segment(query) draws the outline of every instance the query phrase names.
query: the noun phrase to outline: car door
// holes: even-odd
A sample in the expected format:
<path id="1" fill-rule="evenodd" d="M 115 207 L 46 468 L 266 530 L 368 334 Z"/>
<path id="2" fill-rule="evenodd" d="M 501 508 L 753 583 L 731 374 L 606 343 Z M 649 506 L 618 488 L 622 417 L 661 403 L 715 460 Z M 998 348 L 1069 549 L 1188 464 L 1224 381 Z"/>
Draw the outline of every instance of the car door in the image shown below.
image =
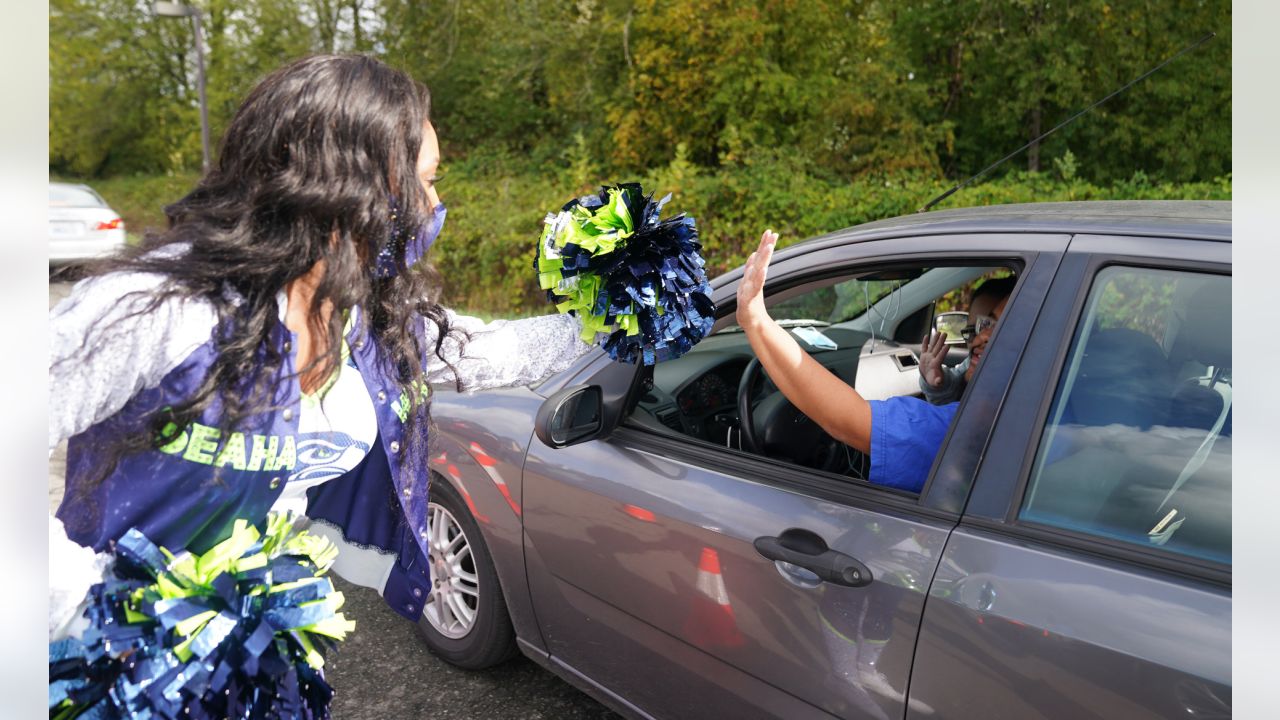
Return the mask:
<path id="1" fill-rule="evenodd" d="M 1230 243 L 1192 240 L 1078 236 L 1073 239 L 1004 404 L 962 522 L 950 538 L 929 596 L 911 681 L 909 717 L 1060 718 L 1231 717 L 1230 372 L 1231 368 Z"/>
<path id="2" fill-rule="evenodd" d="M 610 694 L 616 702 L 653 717 L 897 718 L 903 716 L 917 630 L 928 586 L 963 503 L 992 421 L 1066 243 L 1066 236 L 978 235 L 899 238 L 785 251 L 775 257 L 766 296 L 819 276 L 908 259 L 919 262 L 1010 261 L 1022 267 L 1021 279 L 993 342 L 993 349 L 975 377 L 928 484 L 920 495 L 845 483 L 821 473 L 625 423 L 608 438 L 556 450 L 534 441 L 524 467 L 526 564 L 535 612 L 553 663 Z M 757 553 L 756 540 L 803 532 L 864 565 L 872 582 L 856 587 L 827 582 Z M 733 283 L 720 287 L 715 298 L 723 312 L 732 312 Z"/>

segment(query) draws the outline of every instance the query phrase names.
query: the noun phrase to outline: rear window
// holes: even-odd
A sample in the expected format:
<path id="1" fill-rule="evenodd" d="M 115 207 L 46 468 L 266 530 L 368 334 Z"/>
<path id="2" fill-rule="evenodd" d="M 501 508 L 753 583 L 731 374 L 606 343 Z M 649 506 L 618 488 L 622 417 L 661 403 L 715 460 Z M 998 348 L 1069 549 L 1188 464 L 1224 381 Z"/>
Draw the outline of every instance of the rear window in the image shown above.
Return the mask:
<path id="1" fill-rule="evenodd" d="M 1051 422 L 1047 426 L 1021 515 L 1021 519 L 1179 553 L 1231 565 L 1231 484 L 1232 402 L 1231 277 L 1187 272 L 1111 266 L 1099 274 L 1067 368 L 1057 390 Z"/>
<path id="2" fill-rule="evenodd" d="M 105 207 L 106 203 L 95 193 L 88 188 L 60 185 L 50 185 L 49 190 L 49 206 L 54 207 Z"/>

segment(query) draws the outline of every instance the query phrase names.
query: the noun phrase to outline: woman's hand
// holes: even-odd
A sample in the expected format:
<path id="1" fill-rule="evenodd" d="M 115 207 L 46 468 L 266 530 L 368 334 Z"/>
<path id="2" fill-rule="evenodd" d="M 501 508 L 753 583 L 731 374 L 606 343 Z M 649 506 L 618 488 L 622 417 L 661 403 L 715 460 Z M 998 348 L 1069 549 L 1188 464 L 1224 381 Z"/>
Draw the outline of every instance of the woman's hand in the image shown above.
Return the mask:
<path id="1" fill-rule="evenodd" d="M 943 360 L 947 352 L 946 335 L 932 332 L 925 337 L 921 347 L 920 362 L 920 372 L 926 383 L 932 387 L 937 388 L 941 386 L 943 381 Z"/>
<path id="2" fill-rule="evenodd" d="M 748 258 L 744 267 L 743 276 L 738 286 L 736 315 L 739 326 L 745 329 L 755 326 L 769 317 L 763 298 L 763 289 L 767 274 L 767 268 L 772 256 L 778 235 L 771 230 L 766 230 L 762 235 L 758 249 Z"/>

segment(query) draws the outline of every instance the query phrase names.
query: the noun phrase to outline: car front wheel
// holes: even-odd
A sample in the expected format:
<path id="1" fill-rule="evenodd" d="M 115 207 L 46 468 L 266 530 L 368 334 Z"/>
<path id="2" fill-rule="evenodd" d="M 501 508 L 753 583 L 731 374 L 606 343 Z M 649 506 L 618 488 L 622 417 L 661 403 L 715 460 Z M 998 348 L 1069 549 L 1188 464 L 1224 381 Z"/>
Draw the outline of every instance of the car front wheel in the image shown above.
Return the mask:
<path id="1" fill-rule="evenodd" d="M 480 669 L 493 666 L 513 656 L 516 651 L 514 632 L 489 551 L 476 523 L 456 490 L 445 479 L 433 477 L 428 513 L 429 558 L 432 584 L 429 596 L 418 624 L 419 633 L 432 652 L 454 665 L 468 669 Z"/>

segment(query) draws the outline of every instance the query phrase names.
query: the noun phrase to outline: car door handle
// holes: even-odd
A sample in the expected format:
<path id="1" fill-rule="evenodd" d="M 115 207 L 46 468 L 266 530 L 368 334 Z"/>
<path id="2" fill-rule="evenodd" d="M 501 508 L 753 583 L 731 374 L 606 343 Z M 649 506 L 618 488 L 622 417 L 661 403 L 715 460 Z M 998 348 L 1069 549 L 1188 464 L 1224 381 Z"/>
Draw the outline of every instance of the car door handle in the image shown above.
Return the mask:
<path id="1" fill-rule="evenodd" d="M 779 537 L 763 536 L 755 539 L 753 544 L 759 554 L 768 559 L 792 564 L 810 571 L 826 582 L 849 587 L 862 587 L 870 584 L 873 580 L 872 572 L 865 564 L 846 554 L 830 549 L 819 535 L 807 530 L 794 528 L 784 531 Z"/>

